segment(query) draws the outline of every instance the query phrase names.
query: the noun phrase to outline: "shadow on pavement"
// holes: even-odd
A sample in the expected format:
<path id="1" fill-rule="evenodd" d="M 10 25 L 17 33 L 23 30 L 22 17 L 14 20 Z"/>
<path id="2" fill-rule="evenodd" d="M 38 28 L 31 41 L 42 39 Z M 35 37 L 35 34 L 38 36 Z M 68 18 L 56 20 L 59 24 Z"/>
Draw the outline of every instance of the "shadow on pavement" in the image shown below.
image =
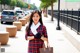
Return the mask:
<path id="1" fill-rule="evenodd" d="M 10 45 L 8 44 L 6 45 L 1 45 L 1 47 L 10 47 Z"/>
<path id="2" fill-rule="evenodd" d="M 15 39 L 19 37 L 11 37 L 9 38 L 14 38 Z"/>
<path id="3" fill-rule="evenodd" d="M 11 22 L 7 22 L 2 24 L 6 25 L 13 25 L 13 23 Z"/>

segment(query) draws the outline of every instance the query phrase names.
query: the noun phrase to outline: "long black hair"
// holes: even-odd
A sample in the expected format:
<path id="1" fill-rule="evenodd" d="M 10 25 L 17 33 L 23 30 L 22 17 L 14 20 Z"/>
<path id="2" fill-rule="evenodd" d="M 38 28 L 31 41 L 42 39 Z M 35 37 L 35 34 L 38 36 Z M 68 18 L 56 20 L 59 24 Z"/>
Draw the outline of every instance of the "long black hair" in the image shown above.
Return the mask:
<path id="1" fill-rule="evenodd" d="M 26 27 L 27 29 L 25 30 L 29 30 L 33 22 L 32 16 L 33 17 L 36 12 L 40 17 L 39 21 L 41 25 L 43 25 L 41 12 L 40 13 L 37 9 L 36 11 L 33 11 L 30 16 L 30 21 L 28 27 Z"/>

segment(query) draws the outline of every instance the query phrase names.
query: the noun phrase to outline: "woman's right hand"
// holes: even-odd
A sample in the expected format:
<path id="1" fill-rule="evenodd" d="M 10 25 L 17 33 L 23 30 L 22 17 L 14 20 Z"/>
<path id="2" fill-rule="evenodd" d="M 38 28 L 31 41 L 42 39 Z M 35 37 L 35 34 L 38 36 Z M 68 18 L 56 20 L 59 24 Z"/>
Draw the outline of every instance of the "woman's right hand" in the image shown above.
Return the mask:
<path id="1" fill-rule="evenodd" d="M 28 36 L 27 39 L 30 40 L 34 39 L 34 36 Z"/>

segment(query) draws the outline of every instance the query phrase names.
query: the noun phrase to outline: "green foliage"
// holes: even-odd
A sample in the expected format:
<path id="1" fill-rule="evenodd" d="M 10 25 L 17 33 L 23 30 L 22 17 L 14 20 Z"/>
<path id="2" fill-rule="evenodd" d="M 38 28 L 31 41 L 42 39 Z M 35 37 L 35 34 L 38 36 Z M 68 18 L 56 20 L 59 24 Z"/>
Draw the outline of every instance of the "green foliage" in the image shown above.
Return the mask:
<path id="1" fill-rule="evenodd" d="M 1 4 L 1 0 L 0 0 L 0 4 Z"/>
<path id="2" fill-rule="evenodd" d="M 41 8 L 46 8 L 50 6 L 50 5 L 49 1 L 48 3 L 45 2 L 41 2 L 40 7 Z"/>
<path id="3" fill-rule="evenodd" d="M 19 7 L 24 8 L 28 8 L 28 4 L 21 1 L 22 0 L 17 0 L 17 2 L 16 6 Z"/>
<path id="4" fill-rule="evenodd" d="M 12 0 L 0 0 L 2 5 L 3 3 L 5 6 L 5 4 L 9 5 L 11 1 Z"/>
<path id="5" fill-rule="evenodd" d="M 25 2 L 23 7 L 25 8 L 28 8 L 28 4 L 26 3 Z"/>
<path id="6" fill-rule="evenodd" d="M 40 4 L 40 8 L 47 8 L 48 7 L 52 4 L 58 0 L 40 0 L 43 2 Z"/>
<path id="7" fill-rule="evenodd" d="M 17 0 L 17 2 L 16 6 L 19 7 L 20 7 L 20 2 L 21 1 Z"/>
<path id="8" fill-rule="evenodd" d="M 34 10 L 38 9 L 37 8 L 35 5 L 31 4 L 30 5 L 30 9 Z"/>
<path id="9" fill-rule="evenodd" d="M 0 0 L 0 4 L 4 4 L 5 5 L 6 4 L 11 6 L 15 6 L 23 8 L 28 8 L 28 4 L 24 2 L 21 0 Z M 37 9 L 37 7 L 36 6 L 31 4 L 30 6 L 31 8 L 29 9 Z"/>
<path id="10" fill-rule="evenodd" d="M 57 1 L 58 0 L 40 0 L 43 2 L 48 2 L 46 3 L 50 2 L 53 3 Z"/>
<path id="11" fill-rule="evenodd" d="M 11 6 L 15 6 L 17 3 L 16 4 L 17 0 L 11 0 L 10 5 Z"/>

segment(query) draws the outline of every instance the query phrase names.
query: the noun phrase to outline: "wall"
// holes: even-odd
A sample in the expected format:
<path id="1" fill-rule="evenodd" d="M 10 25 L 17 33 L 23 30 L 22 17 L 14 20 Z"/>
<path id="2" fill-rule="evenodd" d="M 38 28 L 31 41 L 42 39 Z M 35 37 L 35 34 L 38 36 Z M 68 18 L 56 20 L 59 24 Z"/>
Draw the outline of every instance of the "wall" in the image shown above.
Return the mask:
<path id="1" fill-rule="evenodd" d="M 65 10 L 63 9 L 73 10 L 71 9 L 78 10 L 80 7 L 80 2 L 65 2 L 65 0 L 60 0 L 60 9 Z M 54 4 L 54 8 L 53 6 L 54 10 L 56 10 L 58 9 L 58 2 L 57 2 L 55 3 Z M 52 7 L 47 8 L 50 10 L 51 8 Z"/>

